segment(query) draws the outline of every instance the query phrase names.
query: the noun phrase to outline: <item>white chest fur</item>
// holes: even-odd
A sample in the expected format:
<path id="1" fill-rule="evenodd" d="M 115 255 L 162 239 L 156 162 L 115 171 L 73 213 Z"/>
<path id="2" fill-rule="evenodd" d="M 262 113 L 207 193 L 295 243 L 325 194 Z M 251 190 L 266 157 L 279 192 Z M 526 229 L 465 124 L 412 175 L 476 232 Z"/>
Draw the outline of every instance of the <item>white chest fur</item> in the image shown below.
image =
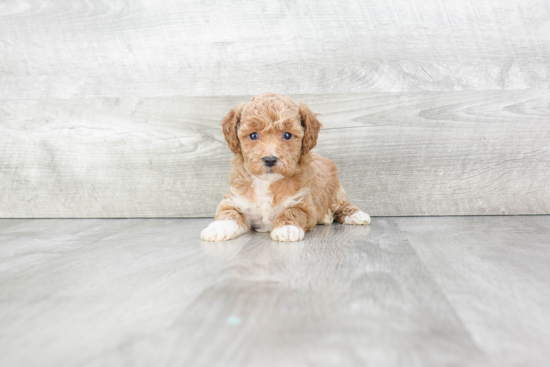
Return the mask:
<path id="1" fill-rule="evenodd" d="M 288 197 L 284 201 L 273 206 L 273 195 L 269 188 L 273 181 L 263 180 L 255 178 L 252 184 L 254 191 L 256 200 L 252 201 L 233 193 L 232 200 L 234 205 L 238 208 L 240 212 L 244 214 L 252 226 L 259 232 L 267 232 L 272 231 L 275 218 L 286 209 L 295 205 L 307 194 L 307 189 L 293 196 Z"/>

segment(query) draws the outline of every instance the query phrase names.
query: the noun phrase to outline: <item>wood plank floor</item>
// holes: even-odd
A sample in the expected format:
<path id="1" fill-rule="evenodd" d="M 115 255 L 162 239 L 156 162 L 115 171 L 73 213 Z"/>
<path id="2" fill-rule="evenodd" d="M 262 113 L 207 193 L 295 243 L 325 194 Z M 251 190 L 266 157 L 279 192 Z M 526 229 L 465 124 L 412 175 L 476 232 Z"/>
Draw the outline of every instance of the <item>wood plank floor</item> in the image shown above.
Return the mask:
<path id="1" fill-rule="evenodd" d="M 416 366 L 546 366 L 550 355 L 550 216 L 509 216 L 505 217 L 375 217 L 370 227 L 336 225 L 316 227 L 301 243 L 273 243 L 266 233 L 252 233 L 222 244 L 201 242 L 198 235 L 211 219 L 66 219 L 0 220 L 0 366 Z"/>

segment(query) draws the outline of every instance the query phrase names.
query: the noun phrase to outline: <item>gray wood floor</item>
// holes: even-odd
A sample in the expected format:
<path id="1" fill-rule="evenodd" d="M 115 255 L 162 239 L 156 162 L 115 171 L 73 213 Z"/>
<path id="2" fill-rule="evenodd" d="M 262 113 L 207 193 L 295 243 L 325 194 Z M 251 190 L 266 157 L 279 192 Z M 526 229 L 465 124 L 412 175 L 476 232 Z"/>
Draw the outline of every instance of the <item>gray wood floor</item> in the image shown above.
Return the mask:
<path id="1" fill-rule="evenodd" d="M 292 244 L 271 242 L 268 234 L 253 233 L 225 243 L 200 242 L 199 233 L 211 219 L 64 219 L 0 220 L 0 366 L 406 366 L 546 366 L 550 356 L 550 216 L 509 216 L 505 217 L 377 217 L 368 228 L 338 225 L 317 227 L 301 242 Z"/>

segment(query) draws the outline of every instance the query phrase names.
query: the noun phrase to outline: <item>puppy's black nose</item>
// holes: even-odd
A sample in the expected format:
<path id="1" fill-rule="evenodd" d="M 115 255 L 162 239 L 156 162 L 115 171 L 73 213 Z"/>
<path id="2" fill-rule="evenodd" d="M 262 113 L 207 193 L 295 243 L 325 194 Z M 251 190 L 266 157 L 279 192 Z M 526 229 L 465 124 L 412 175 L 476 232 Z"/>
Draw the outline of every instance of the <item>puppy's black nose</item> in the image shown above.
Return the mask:
<path id="1" fill-rule="evenodd" d="M 270 157 L 266 157 L 262 158 L 262 159 L 264 163 L 267 167 L 273 167 L 277 162 L 277 158 L 272 156 L 268 156 Z"/>

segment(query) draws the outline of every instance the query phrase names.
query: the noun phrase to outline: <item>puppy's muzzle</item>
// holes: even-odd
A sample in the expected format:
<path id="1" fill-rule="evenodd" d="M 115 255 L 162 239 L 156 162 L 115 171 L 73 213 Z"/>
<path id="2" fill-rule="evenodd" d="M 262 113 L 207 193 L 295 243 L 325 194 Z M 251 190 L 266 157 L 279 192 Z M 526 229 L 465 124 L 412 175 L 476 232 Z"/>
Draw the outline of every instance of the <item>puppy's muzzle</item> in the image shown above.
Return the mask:
<path id="1" fill-rule="evenodd" d="M 270 156 L 262 158 L 262 162 L 263 161 L 265 166 L 269 167 L 273 167 L 277 162 L 277 158 L 272 156 Z"/>

